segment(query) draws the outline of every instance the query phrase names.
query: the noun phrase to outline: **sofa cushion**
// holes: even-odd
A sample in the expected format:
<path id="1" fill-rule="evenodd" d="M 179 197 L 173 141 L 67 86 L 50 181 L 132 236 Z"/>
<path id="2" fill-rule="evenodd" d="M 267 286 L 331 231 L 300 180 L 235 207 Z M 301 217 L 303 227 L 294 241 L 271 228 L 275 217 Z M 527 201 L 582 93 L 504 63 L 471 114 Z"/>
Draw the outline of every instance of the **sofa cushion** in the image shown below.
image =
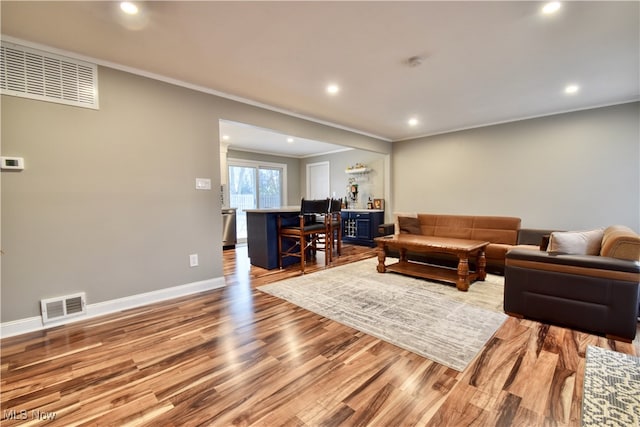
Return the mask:
<path id="1" fill-rule="evenodd" d="M 547 251 L 552 254 L 565 254 L 588 255 L 600 255 L 601 245 L 604 233 L 604 229 L 597 229 L 586 231 L 570 231 L 562 232 L 556 231 L 551 233 Z"/>
<path id="2" fill-rule="evenodd" d="M 398 219 L 399 229 L 401 234 L 405 233 L 421 235 L 422 233 L 420 225 L 418 218 L 412 217 L 399 216 Z"/>
<path id="3" fill-rule="evenodd" d="M 515 229 L 510 230 L 478 228 L 475 228 L 471 230 L 470 240 L 477 240 L 490 241 L 491 243 L 495 243 L 511 245 L 515 245 L 517 238 L 517 230 Z"/>
<path id="4" fill-rule="evenodd" d="M 516 217 L 486 216 L 474 216 L 473 229 L 471 239 L 476 240 L 487 240 L 493 243 L 498 243 L 512 245 L 516 244 L 521 223 L 521 219 Z"/>
<path id="5" fill-rule="evenodd" d="M 555 231 L 562 231 L 564 230 L 550 229 L 520 229 L 518 232 L 517 241 L 517 245 L 538 245 L 540 250 L 546 251 L 548 245 L 550 234 Z"/>
<path id="6" fill-rule="evenodd" d="M 420 222 L 423 235 L 434 236 L 435 226 L 437 220 L 440 215 L 434 214 L 417 214 L 416 216 Z"/>
<path id="7" fill-rule="evenodd" d="M 454 215 L 438 215 L 434 227 L 433 235 L 439 237 L 447 237 L 465 239 L 471 239 L 474 218 L 472 216 Z M 422 223 L 423 216 L 419 215 L 418 217 Z"/>
<path id="8" fill-rule="evenodd" d="M 418 213 L 414 212 L 394 212 L 394 234 L 400 234 L 399 218 L 402 217 L 408 217 L 417 218 Z"/>
<path id="9" fill-rule="evenodd" d="M 605 229 L 601 248 L 600 255 L 619 259 L 634 260 L 640 260 L 640 236 L 628 227 L 620 225 L 613 225 Z"/>
<path id="10" fill-rule="evenodd" d="M 428 214 L 419 213 L 417 216 L 420 222 L 423 235 L 442 237 L 447 237 L 476 240 L 485 240 L 494 243 L 510 244 L 514 245 L 517 239 L 518 231 L 521 222 L 520 218 L 512 217 L 487 216 L 450 215 Z"/>
<path id="11" fill-rule="evenodd" d="M 504 260 L 507 252 L 514 247 L 512 245 L 502 244 L 497 243 L 495 244 L 491 244 L 486 247 L 485 251 L 485 255 L 487 259 L 496 260 Z"/>

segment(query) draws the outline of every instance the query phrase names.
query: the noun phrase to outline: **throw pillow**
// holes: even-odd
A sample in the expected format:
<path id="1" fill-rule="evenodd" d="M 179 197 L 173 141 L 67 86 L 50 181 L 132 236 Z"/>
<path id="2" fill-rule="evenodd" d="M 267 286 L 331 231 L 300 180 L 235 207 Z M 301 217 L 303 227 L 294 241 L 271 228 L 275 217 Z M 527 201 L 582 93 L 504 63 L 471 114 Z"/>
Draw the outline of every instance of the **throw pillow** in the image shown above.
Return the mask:
<path id="1" fill-rule="evenodd" d="M 408 217 L 404 217 L 400 216 L 398 219 L 400 233 L 417 234 L 422 234 L 420 223 L 418 218 Z"/>
<path id="2" fill-rule="evenodd" d="M 400 234 L 399 217 L 408 217 L 417 218 L 417 212 L 394 212 L 394 234 Z"/>
<path id="3" fill-rule="evenodd" d="M 604 231 L 603 229 L 595 229 L 597 230 L 582 231 L 552 232 L 550 238 L 547 252 L 554 254 L 560 254 L 593 255 L 599 255 Z"/>

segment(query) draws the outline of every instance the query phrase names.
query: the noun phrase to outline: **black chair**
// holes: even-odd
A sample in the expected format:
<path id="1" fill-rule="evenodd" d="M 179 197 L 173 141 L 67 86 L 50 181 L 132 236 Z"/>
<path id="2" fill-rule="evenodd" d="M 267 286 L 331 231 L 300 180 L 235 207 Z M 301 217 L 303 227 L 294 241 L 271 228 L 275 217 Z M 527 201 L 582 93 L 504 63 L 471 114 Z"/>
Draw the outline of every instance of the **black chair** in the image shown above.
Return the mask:
<path id="1" fill-rule="evenodd" d="M 329 234 L 329 229 L 328 216 L 330 201 L 329 199 L 316 200 L 308 200 L 302 199 L 300 213 L 294 222 L 284 222 L 287 220 L 279 215 L 278 220 L 278 241 L 279 267 L 283 268 L 283 259 L 287 257 L 295 257 L 300 258 L 301 269 L 304 274 L 307 257 L 314 257 L 318 250 L 325 250 L 325 265 L 328 265 L 331 245 L 328 238 Z"/>

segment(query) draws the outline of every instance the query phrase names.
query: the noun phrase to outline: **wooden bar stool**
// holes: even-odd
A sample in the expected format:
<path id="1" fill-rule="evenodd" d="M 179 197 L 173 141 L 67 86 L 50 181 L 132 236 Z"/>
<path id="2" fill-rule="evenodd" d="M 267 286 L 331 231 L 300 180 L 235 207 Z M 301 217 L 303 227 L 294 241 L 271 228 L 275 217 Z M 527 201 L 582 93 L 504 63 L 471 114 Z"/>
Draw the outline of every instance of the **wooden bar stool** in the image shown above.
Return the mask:
<path id="1" fill-rule="evenodd" d="M 325 265 L 328 265 L 330 254 L 331 243 L 329 241 L 329 224 L 327 219 L 329 210 L 330 199 L 314 200 L 306 200 L 303 198 L 301 202 L 301 208 L 300 213 L 295 223 L 283 223 L 283 218 L 278 215 L 278 241 L 279 267 L 282 268 L 283 264 L 283 259 L 287 257 L 295 257 L 300 258 L 301 269 L 304 274 L 308 254 L 314 257 L 318 250 L 325 250 Z"/>
<path id="2" fill-rule="evenodd" d="M 329 252 L 330 256 L 329 261 L 333 260 L 334 249 L 337 256 L 341 256 L 342 242 L 342 233 L 341 210 L 341 200 L 337 199 L 331 199 L 329 209 L 329 215 L 328 215 L 330 243 L 331 247 Z"/>

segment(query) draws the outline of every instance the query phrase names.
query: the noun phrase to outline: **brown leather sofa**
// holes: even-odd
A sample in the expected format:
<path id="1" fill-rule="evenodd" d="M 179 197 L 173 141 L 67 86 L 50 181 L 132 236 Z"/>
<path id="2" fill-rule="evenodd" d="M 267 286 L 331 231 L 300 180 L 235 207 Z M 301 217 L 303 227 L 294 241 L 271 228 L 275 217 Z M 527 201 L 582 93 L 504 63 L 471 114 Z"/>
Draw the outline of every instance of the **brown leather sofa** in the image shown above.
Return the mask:
<path id="1" fill-rule="evenodd" d="M 413 213 L 406 214 L 398 213 L 394 224 L 384 224 L 380 226 L 379 231 L 381 235 L 400 233 L 420 234 L 429 236 L 446 237 L 475 240 L 489 241 L 485 254 L 487 263 L 486 270 L 490 272 L 503 273 L 506 253 L 516 245 L 521 222 L 521 218 L 497 216 L 476 216 L 441 214 Z M 415 261 L 445 265 L 453 267 L 457 266 L 458 260 L 454 255 L 437 253 L 423 254 L 408 252 L 406 257 Z M 389 256 L 398 256 L 390 251 Z"/>
<path id="2" fill-rule="evenodd" d="M 639 313 L 640 251 L 640 236 L 626 226 L 615 225 L 603 230 L 599 254 L 594 255 L 574 254 L 517 247 L 506 253 L 504 296 L 504 309 L 507 313 L 548 323 L 556 324 L 628 341 L 633 340 L 636 334 Z"/>

